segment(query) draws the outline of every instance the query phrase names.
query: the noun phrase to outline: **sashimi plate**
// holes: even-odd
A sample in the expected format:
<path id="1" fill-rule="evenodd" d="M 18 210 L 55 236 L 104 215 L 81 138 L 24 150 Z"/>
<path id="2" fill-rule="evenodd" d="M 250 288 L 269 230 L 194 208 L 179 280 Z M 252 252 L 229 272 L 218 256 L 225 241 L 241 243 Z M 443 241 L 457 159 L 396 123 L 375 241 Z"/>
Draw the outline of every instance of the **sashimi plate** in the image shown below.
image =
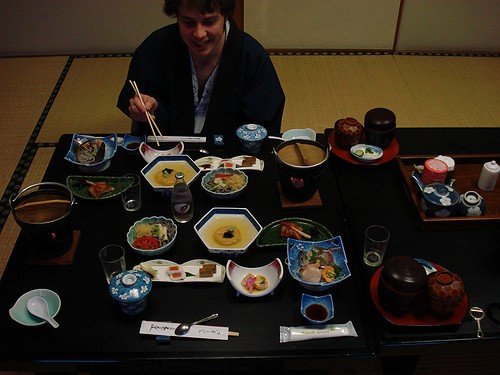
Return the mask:
<path id="1" fill-rule="evenodd" d="M 176 263 L 172 261 L 160 259 L 156 259 L 154 260 L 150 260 L 134 266 L 133 270 L 143 270 L 141 265 L 149 266 L 157 271 L 156 276 L 152 278 L 153 281 L 162 282 L 182 283 L 189 282 L 212 282 L 221 283 L 224 281 L 226 272 L 225 267 L 218 263 L 205 259 L 199 259 L 191 260 L 181 264 Z M 167 272 L 169 266 L 181 265 L 187 276 L 181 280 L 171 280 Z M 212 277 L 199 277 L 199 269 L 205 264 L 215 264 L 216 270 Z"/>
<path id="2" fill-rule="evenodd" d="M 264 161 L 254 157 L 247 155 L 240 155 L 232 158 L 228 158 L 224 159 L 218 157 L 210 156 L 203 157 L 195 161 L 195 163 L 202 171 L 206 171 L 215 169 L 223 167 L 226 168 L 231 168 L 243 170 L 253 170 L 262 171 L 264 168 Z"/>

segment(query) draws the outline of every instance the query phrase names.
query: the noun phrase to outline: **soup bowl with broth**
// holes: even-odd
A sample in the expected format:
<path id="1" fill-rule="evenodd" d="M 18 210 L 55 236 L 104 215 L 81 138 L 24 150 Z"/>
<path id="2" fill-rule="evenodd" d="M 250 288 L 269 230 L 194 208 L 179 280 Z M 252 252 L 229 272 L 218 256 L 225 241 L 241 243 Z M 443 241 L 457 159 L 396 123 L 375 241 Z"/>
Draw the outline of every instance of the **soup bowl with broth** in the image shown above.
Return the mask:
<path id="1" fill-rule="evenodd" d="M 283 195 L 291 201 L 298 202 L 303 202 L 309 200 L 317 191 L 320 176 L 326 166 L 329 155 L 328 145 L 323 145 L 313 140 L 294 139 L 282 143 L 274 148 L 275 158 L 280 176 L 280 182 Z"/>

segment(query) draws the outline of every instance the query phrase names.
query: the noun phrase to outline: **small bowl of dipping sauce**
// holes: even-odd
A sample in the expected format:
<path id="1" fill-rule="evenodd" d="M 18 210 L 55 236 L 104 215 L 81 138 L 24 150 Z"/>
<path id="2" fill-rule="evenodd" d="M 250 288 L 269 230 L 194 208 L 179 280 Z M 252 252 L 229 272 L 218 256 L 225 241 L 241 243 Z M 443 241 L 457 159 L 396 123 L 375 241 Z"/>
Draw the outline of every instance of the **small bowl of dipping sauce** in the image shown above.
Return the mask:
<path id="1" fill-rule="evenodd" d="M 130 152 L 134 152 L 138 151 L 141 144 L 142 143 L 146 141 L 146 137 L 145 135 L 141 136 L 134 136 L 129 134 L 125 134 L 123 138 L 119 137 L 118 138 L 119 145 L 126 150 Z"/>
<path id="2" fill-rule="evenodd" d="M 323 324 L 332 319 L 334 315 L 334 307 L 332 298 L 331 294 L 324 295 L 320 296 L 315 296 L 306 294 L 302 294 L 301 303 L 301 312 L 304 317 L 309 323 L 316 324 Z"/>

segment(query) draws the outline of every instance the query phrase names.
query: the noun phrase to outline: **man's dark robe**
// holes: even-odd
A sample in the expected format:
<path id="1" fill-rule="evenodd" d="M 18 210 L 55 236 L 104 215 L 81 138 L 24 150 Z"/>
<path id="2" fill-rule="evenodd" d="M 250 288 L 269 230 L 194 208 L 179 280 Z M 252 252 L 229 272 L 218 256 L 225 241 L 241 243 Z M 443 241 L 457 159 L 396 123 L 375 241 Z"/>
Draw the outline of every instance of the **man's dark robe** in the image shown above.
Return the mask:
<path id="1" fill-rule="evenodd" d="M 264 125 L 270 134 L 279 134 L 285 97 L 275 70 L 269 57 L 263 48 L 254 38 L 238 29 L 232 21 L 229 34 L 225 44 L 218 72 L 208 108 L 202 135 L 223 134 L 226 139 L 234 137 L 236 129 L 242 124 L 253 123 Z M 130 64 L 127 80 L 120 94 L 117 105 L 120 110 L 129 116 L 129 99 L 135 94 L 128 80 L 135 80 L 142 94 L 150 95 L 158 101 L 159 105 L 155 113 L 156 121 L 164 135 L 192 135 L 194 131 L 194 105 L 189 52 L 187 47 L 181 39 L 177 24 L 173 24 L 153 32 L 137 49 Z M 147 124 L 143 128 L 149 128 Z"/>

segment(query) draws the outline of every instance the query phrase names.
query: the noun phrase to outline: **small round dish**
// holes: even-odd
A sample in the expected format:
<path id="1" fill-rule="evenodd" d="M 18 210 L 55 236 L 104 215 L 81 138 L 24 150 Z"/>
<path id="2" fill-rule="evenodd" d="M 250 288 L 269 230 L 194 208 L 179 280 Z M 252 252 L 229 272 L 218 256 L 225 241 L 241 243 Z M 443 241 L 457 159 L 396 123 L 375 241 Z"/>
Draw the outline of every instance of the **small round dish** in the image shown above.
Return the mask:
<path id="1" fill-rule="evenodd" d="M 273 294 L 275 289 L 279 284 L 282 279 L 284 270 L 281 262 L 279 258 L 275 258 L 272 262 L 266 265 L 258 267 L 243 267 L 231 260 L 226 263 L 227 277 L 231 284 L 237 292 L 237 295 L 243 294 L 242 295 L 253 298 L 258 297 L 262 297 L 269 294 Z M 259 280 L 263 281 L 259 284 Z"/>
<path id="2" fill-rule="evenodd" d="M 125 134 L 123 138 L 122 137 L 118 137 L 118 143 L 121 147 L 130 152 L 134 152 L 138 151 L 141 144 L 142 143 L 146 141 L 146 135 L 140 136 L 134 136 L 129 134 Z"/>
<path id="3" fill-rule="evenodd" d="M 330 294 L 319 296 L 315 296 L 307 294 L 302 294 L 301 303 L 301 312 L 304 317 L 309 323 L 316 324 L 323 324 L 330 320 L 334 317 L 334 308 L 332 296 Z"/>
<path id="4" fill-rule="evenodd" d="M 350 152 L 353 157 L 360 161 L 370 163 L 380 159 L 383 155 L 383 151 L 380 147 L 372 145 L 362 144 L 358 144 L 350 147 Z"/>
<path id="5" fill-rule="evenodd" d="M 46 321 L 31 314 L 27 308 L 27 303 L 30 298 L 37 296 L 44 298 L 47 302 L 49 313 L 51 317 L 55 317 L 59 312 L 61 305 L 61 300 L 57 293 L 48 289 L 37 289 L 27 292 L 19 297 L 13 307 L 9 309 L 9 314 L 12 319 L 22 325 L 27 326 L 39 326 L 45 324 Z"/>
<path id="6" fill-rule="evenodd" d="M 134 223 L 130 228 L 127 234 L 127 240 L 130 247 L 138 254 L 146 256 L 156 256 L 164 253 L 172 247 L 175 242 L 177 234 L 177 227 L 172 219 L 161 216 L 153 216 L 151 217 L 146 217 Z M 150 243 L 160 244 L 160 246 L 150 249 L 146 249 Z M 138 243 L 134 247 L 134 243 L 139 237 L 144 239 L 137 241 L 141 243 L 143 248 L 137 247 Z M 155 240 L 151 238 L 151 237 L 157 238 Z"/>
<path id="7" fill-rule="evenodd" d="M 108 168 L 110 164 L 110 160 L 114 155 L 117 149 L 117 137 L 115 133 L 102 137 L 98 137 L 87 135 L 75 134 L 73 136 L 70 147 L 65 157 L 66 160 L 77 165 L 82 172 L 87 173 L 98 173 Z"/>
<path id="8" fill-rule="evenodd" d="M 213 198 L 222 200 L 234 198 L 240 195 L 246 187 L 248 183 L 248 177 L 244 172 L 231 168 L 218 168 L 220 169 L 213 170 L 206 174 L 202 179 L 201 185 L 208 195 Z"/>
<path id="9" fill-rule="evenodd" d="M 393 138 L 389 146 L 383 149 L 384 153 L 381 158 L 370 163 L 358 160 L 352 156 L 349 149 L 345 150 L 337 146 L 336 144 L 334 131 L 331 131 L 328 137 L 328 143 L 331 147 L 330 149 L 333 155 L 351 164 L 358 165 L 363 165 L 367 167 L 372 167 L 380 165 L 387 163 L 395 158 L 399 153 L 400 146 L 396 138 Z"/>

